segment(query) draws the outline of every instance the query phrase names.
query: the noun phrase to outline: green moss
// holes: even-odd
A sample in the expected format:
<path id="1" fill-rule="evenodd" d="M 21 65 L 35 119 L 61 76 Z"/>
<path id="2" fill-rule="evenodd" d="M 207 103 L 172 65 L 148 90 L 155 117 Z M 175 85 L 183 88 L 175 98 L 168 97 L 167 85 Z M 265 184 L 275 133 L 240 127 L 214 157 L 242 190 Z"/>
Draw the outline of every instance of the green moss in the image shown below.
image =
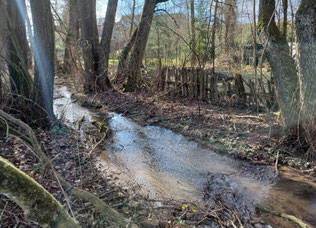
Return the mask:
<path id="1" fill-rule="evenodd" d="M 18 204 L 23 210 L 27 219 L 34 221 L 38 223 L 44 227 L 67 227 L 63 225 L 69 225 L 69 227 L 79 227 L 53 196 L 48 192 L 39 184 L 34 180 L 23 172 L 18 169 L 12 164 L 6 160 L 0 157 L 0 192 L 8 196 L 12 200 Z"/>

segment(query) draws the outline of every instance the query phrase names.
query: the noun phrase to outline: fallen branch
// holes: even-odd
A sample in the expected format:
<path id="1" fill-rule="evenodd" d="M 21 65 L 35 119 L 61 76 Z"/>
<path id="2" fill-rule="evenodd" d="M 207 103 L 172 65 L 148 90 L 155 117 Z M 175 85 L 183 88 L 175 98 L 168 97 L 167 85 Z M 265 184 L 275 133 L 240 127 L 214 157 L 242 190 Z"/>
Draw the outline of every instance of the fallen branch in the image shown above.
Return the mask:
<path id="1" fill-rule="evenodd" d="M 285 218 L 295 223 L 301 227 L 302 228 L 312 228 L 311 226 L 305 223 L 305 222 L 298 218 L 292 215 L 284 214 L 286 213 L 281 213 L 274 211 L 269 210 L 265 208 L 259 206 L 255 207 L 260 211 L 265 212 L 263 213 L 268 213 L 272 215 L 280 217 Z"/>
<path id="2" fill-rule="evenodd" d="M 239 118 L 254 119 L 259 120 L 263 122 L 266 121 L 260 117 L 256 116 L 250 116 L 252 115 L 243 116 L 233 115 L 230 117 Z"/>

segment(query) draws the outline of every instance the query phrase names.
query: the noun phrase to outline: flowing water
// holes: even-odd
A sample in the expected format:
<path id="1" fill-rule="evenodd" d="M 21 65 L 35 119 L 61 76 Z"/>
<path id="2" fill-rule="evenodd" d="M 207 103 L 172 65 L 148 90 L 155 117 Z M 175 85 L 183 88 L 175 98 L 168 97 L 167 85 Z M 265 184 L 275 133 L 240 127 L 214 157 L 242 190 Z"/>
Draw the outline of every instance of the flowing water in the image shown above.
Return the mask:
<path id="1" fill-rule="evenodd" d="M 70 125 L 84 116 L 86 120 L 82 122 L 86 130 L 93 127 L 88 120 L 93 118 L 102 119 L 109 118 L 109 125 L 112 130 L 112 139 L 100 150 L 99 165 L 117 174 L 122 184 L 136 184 L 140 186 L 143 193 L 154 199 L 172 199 L 196 202 L 203 201 L 204 190 L 208 189 L 208 197 L 207 201 L 211 201 L 213 195 L 220 194 L 227 203 L 239 209 L 242 215 L 246 209 L 253 213 L 256 204 L 270 209 L 293 215 L 307 222 L 316 227 L 316 183 L 304 177 L 294 170 L 287 168 L 281 168 L 279 177 L 275 178 L 275 173 L 271 167 L 259 166 L 252 165 L 246 162 L 230 158 L 216 153 L 207 147 L 188 140 L 181 135 L 160 127 L 152 126 L 141 126 L 130 119 L 116 113 L 111 113 L 107 116 L 103 116 L 95 110 L 90 110 L 72 102 L 71 95 L 66 87 L 60 87 L 55 94 L 55 113 L 69 123 Z M 271 216 L 259 217 L 275 227 L 289 227 L 291 224 Z"/>

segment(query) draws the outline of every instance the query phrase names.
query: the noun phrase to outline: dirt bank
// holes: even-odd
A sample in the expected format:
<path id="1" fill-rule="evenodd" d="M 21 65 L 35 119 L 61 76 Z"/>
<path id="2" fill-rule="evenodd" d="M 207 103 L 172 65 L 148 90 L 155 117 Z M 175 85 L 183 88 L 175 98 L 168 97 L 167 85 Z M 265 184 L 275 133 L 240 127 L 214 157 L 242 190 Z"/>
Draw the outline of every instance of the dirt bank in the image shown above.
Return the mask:
<path id="1" fill-rule="evenodd" d="M 264 113 L 257 115 L 253 109 L 233 103 L 215 103 L 199 102 L 182 98 L 176 98 L 165 96 L 156 96 L 146 93 L 123 93 L 116 91 L 112 91 L 107 93 L 94 96 L 93 99 L 103 104 L 105 109 L 123 114 L 142 124 L 151 125 L 158 125 L 180 133 L 191 139 L 207 144 L 212 147 L 217 151 L 251 161 L 256 164 L 274 165 L 277 159 L 279 164 L 287 165 L 301 169 L 308 174 L 315 175 L 316 168 L 315 163 L 306 160 L 302 154 L 303 148 L 298 142 L 282 138 L 282 131 L 280 126 L 277 121 L 278 117 L 275 113 Z"/>

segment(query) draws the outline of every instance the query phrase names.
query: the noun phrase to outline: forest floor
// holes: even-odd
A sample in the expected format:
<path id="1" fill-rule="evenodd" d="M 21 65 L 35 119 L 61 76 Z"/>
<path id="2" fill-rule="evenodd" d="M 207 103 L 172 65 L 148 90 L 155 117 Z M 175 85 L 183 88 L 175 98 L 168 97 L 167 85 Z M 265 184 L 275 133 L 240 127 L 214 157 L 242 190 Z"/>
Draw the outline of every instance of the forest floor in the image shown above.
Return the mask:
<path id="1" fill-rule="evenodd" d="M 232 103 L 213 103 L 201 102 L 168 96 L 159 96 L 146 93 L 123 93 L 116 91 L 109 92 L 88 98 L 92 101 L 102 103 L 104 112 L 116 112 L 121 113 L 144 125 L 158 125 L 182 134 L 188 138 L 211 146 L 215 151 L 250 161 L 255 164 L 266 165 L 274 165 L 277 159 L 279 164 L 293 166 L 312 176 L 315 176 L 315 163 L 306 160 L 301 154 L 302 149 L 299 144 L 287 139 L 283 139 L 280 133 L 281 129 L 276 120 L 277 116 L 273 113 L 257 115 L 251 108 Z M 122 187 L 116 183 L 116 176 L 99 169 L 95 164 L 96 155 L 89 156 L 90 150 L 82 140 L 78 131 L 64 127 L 48 131 L 36 130 L 37 137 L 41 143 L 44 151 L 52 161 L 58 173 L 68 181 L 96 195 L 128 218 L 138 221 L 145 227 L 183 227 L 183 218 L 191 218 L 192 225 L 203 224 L 211 225 L 215 222 L 227 221 L 227 224 L 217 223 L 221 226 L 231 226 L 230 221 L 241 222 L 240 218 L 218 198 L 217 207 L 207 208 L 202 208 L 197 205 L 188 205 L 184 202 L 158 202 L 152 201 L 140 195 L 134 187 Z M 8 137 L 0 137 L 0 156 L 4 157 L 41 184 L 65 206 L 65 200 L 58 184 L 41 165 L 30 150 L 18 140 Z M 92 205 L 72 196 L 68 191 L 73 213 L 83 227 L 107 227 L 113 224 L 97 212 Z M 39 227 L 35 224 L 26 221 L 20 208 L 3 195 L 0 195 L 0 227 Z M 226 218 L 229 213 L 231 220 Z"/>
<path id="2" fill-rule="evenodd" d="M 158 227 L 158 224 L 168 224 L 162 227 L 174 227 L 175 214 L 181 213 L 181 205 L 173 204 L 164 208 L 157 208 L 156 201 L 150 201 L 146 198 L 138 194 L 135 188 L 123 188 L 115 183 L 116 177 L 100 169 L 94 165 L 96 156 L 89 156 L 90 151 L 82 141 L 78 132 L 68 128 L 56 128 L 50 131 L 40 130 L 35 131 L 37 137 L 40 141 L 43 150 L 53 163 L 57 173 L 70 183 L 90 192 L 124 215 L 127 218 L 131 218 L 139 224 L 149 227 Z M 8 160 L 21 170 L 38 182 L 56 198 L 62 205 L 66 205 L 65 198 L 60 187 L 55 179 L 34 155 L 32 151 L 28 148 L 19 140 L 11 137 L 0 137 L 0 156 Z M 73 214 L 82 227 L 119 227 L 111 222 L 111 218 L 105 218 L 94 208 L 92 204 L 85 202 L 78 198 L 72 196 L 71 192 L 66 192 Z M 37 224 L 26 220 L 21 208 L 4 195 L 0 194 L 0 228 L 15 227 L 41 227 Z"/>
<path id="3" fill-rule="evenodd" d="M 308 160 L 304 155 L 305 145 L 300 143 L 300 139 L 286 138 L 282 137 L 282 129 L 278 121 L 278 113 L 262 113 L 257 115 L 255 109 L 237 103 L 225 102 L 200 102 L 185 98 L 160 95 L 154 95 L 146 92 L 140 93 L 122 93 L 117 91 L 113 91 L 93 97 L 106 107 L 103 107 L 109 111 L 121 113 L 144 125 L 156 125 L 164 127 L 181 134 L 192 140 L 211 146 L 216 152 L 227 154 L 231 156 L 250 161 L 255 164 L 274 165 L 277 159 L 279 164 L 286 165 L 300 169 L 309 174 L 315 175 L 316 167 L 315 161 Z"/>
<path id="4" fill-rule="evenodd" d="M 34 131 L 41 144 L 42 148 L 45 153 L 51 160 L 57 173 L 70 183 L 97 196 L 126 217 L 135 221 L 142 227 L 152 228 L 167 227 L 190 227 L 198 225 L 201 227 L 231 227 L 232 222 L 236 224 L 247 221 L 250 221 L 251 217 L 241 218 L 235 210 L 226 205 L 222 199 L 218 198 L 216 202 L 212 206 L 196 205 L 190 202 L 171 200 L 165 201 L 149 199 L 145 196 L 140 194 L 136 185 L 124 186 L 117 184 L 117 176 L 100 167 L 95 166 L 98 155 L 95 153 L 90 154 L 91 150 L 82 139 L 78 131 L 63 126 L 54 128 L 49 131 L 38 129 Z M 38 182 L 59 201 L 62 205 L 66 205 L 66 201 L 61 189 L 55 178 L 51 176 L 48 168 L 42 166 L 42 163 L 34 156 L 33 152 L 18 139 L 12 137 L 0 136 L 0 156 L 8 160 L 21 170 Z M 81 200 L 67 191 L 66 193 L 74 216 L 79 222 L 82 227 L 119 227 L 112 223 L 110 218 L 105 218 L 89 203 Z M 0 228 L 18 227 L 22 228 L 37 227 L 41 226 L 26 219 L 21 208 L 4 195 L 0 194 Z M 251 225 L 246 223 L 246 227 L 252 227 Z"/>

